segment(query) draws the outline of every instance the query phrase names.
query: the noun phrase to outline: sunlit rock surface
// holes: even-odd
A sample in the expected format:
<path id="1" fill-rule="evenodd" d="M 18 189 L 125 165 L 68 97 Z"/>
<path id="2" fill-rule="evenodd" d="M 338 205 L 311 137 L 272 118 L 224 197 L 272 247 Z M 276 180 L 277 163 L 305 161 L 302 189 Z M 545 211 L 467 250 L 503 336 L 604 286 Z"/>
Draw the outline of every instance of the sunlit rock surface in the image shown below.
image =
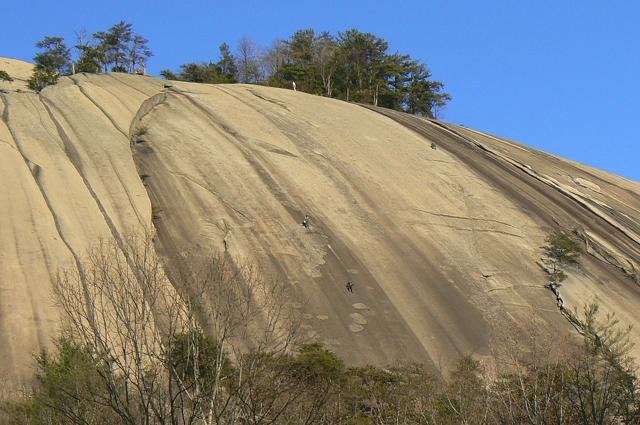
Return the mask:
<path id="1" fill-rule="evenodd" d="M 168 269 L 182 251 L 221 251 L 237 261 L 256 263 L 268 277 L 287 281 L 291 302 L 303 315 L 303 334 L 313 340 L 321 341 L 353 364 L 417 361 L 446 369 L 460 354 L 490 355 L 495 335 L 508 328 L 521 333 L 536 313 L 561 333 L 572 329 L 558 310 L 554 295 L 544 287 L 547 278 L 537 263 L 545 237 L 554 228 L 577 228 L 588 245 L 588 253 L 560 289 L 568 309 L 594 299 L 635 328 L 634 339 L 640 340 L 640 286 L 634 279 L 640 264 L 640 184 L 471 129 L 287 90 L 245 85 L 198 85 L 116 73 L 67 77 L 39 94 L 4 90 L 0 103 L 0 354 L 0 373 L 15 381 L 31 375 L 33 352 L 50 345 L 59 330 L 61 318 L 53 302 L 52 283 L 61 267 L 75 267 L 86 249 L 99 238 L 121 238 L 128 233 L 153 228 L 157 251 L 166 259 Z M 310 218 L 310 229 L 300 225 L 306 213 Z M 346 282 L 353 282 L 353 292 L 346 291 Z"/>

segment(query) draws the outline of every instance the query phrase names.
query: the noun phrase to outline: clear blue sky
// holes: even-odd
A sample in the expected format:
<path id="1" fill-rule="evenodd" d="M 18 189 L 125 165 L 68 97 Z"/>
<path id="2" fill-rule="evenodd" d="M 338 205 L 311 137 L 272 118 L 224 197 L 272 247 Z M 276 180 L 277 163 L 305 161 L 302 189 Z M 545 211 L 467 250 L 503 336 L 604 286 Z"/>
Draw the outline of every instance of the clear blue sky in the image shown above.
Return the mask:
<path id="1" fill-rule="evenodd" d="M 206 1 L 126 0 L 111 1 L 75 0 L 44 1 L 5 1 L 0 9 L 0 55 L 29 61 L 34 53 L 33 43 L 45 35 L 62 35 L 73 41 L 75 31 L 85 27 L 89 33 L 101 30 L 120 20 L 132 22 L 137 32 L 150 39 L 155 56 L 150 63 L 151 74 L 187 62 L 216 58 L 218 44 L 225 40 L 233 47 L 240 37 L 247 36 L 264 45 L 291 34 L 295 29 L 310 28 L 335 32 L 351 28 L 372 32 L 390 42 L 391 48 L 423 60 L 432 69 L 434 77 L 444 82 L 454 99 L 444 112 L 443 119 L 520 141 L 526 144 L 640 181 L 640 141 L 636 127 L 640 120 L 640 2 L 629 0 L 493 0 L 438 0 L 385 1 L 367 0 Z"/>

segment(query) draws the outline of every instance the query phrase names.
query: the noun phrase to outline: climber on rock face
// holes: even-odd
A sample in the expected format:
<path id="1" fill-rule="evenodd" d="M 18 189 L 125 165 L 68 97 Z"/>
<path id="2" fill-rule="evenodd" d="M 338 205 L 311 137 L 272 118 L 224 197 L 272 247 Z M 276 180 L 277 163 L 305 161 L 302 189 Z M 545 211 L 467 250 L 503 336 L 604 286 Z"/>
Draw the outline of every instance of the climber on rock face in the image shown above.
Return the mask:
<path id="1" fill-rule="evenodd" d="M 436 150 L 437 148 L 437 146 L 434 141 L 433 143 L 432 141 L 431 145 L 431 149 Z"/>
<path id="2" fill-rule="evenodd" d="M 303 220 L 301 224 L 306 228 L 309 229 L 310 225 L 309 220 L 310 220 L 308 215 L 305 215 Z"/>
<path id="3" fill-rule="evenodd" d="M 353 293 L 353 283 L 350 281 L 348 281 L 345 286 L 348 292 Z"/>

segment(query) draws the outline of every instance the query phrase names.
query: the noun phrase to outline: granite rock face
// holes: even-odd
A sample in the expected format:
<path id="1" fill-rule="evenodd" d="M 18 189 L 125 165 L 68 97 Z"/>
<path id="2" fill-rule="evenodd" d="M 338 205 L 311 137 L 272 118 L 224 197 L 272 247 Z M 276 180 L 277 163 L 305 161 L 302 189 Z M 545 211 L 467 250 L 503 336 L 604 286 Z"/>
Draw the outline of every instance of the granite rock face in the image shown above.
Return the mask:
<path id="1" fill-rule="evenodd" d="M 0 71 L 6 72 L 10 79 L 9 81 L 0 78 L 0 92 L 30 91 L 27 84 L 29 78 L 30 78 L 34 68 L 34 65 L 23 61 L 7 58 L 0 57 Z"/>
<path id="2" fill-rule="evenodd" d="M 635 328 L 633 338 L 640 341 L 640 286 L 637 282 L 640 265 L 640 184 L 632 181 L 468 128 L 287 90 L 247 85 L 207 85 L 171 82 L 140 76 L 115 73 L 66 77 L 39 93 L 6 91 L 0 94 L 0 357 L 0 374 L 16 381 L 31 374 L 33 352 L 51 345 L 62 319 L 52 297 L 52 283 L 61 268 L 76 267 L 86 249 L 99 238 L 123 238 L 127 233 L 153 229 L 156 248 L 170 268 L 184 250 L 220 251 L 239 261 L 256 263 L 265 274 L 288 282 L 291 302 L 301 310 L 307 337 L 323 342 L 352 364 L 418 361 L 446 367 L 462 354 L 489 356 L 495 334 L 506 328 L 523 330 L 535 314 L 562 333 L 572 329 L 558 311 L 554 295 L 544 286 L 548 278 L 538 264 L 546 234 L 557 228 L 577 229 L 587 247 L 580 269 L 572 270 L 560 290 L 569 309 L 593 299 Z M 305 215 L 309 215 L 309 229 L 300 225 Z"/>

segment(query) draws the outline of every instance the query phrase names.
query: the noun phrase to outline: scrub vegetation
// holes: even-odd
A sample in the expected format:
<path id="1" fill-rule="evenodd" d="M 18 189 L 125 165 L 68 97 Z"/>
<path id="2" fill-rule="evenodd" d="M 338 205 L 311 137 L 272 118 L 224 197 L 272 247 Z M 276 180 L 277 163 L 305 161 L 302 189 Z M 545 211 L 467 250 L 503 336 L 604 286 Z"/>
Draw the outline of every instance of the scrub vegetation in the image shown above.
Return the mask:
<path id="1" fill-rule="evenodd" d="M 312 29 L 298 30 L 287 39 L 275 40 L 268 48 L 262 48 L 248 38 L 241 38 L 233 55 L 225 42 L 220 47 L 219 60 L 215 62 L 183 64 L 178 72 L 166 70 L 161 73 L 167 79 L 206 83 L 250 83 L 287 88 L 295 87 L 299 91 L 351 101 L 376 105 L 430 117 L 435 117 L 451 98 L 444 90 L 444 84 L 431 78 L 431 72 L 425 64 L 409 55 L 390 51 L 388 42 L 373 34 L 351 29 L 335 35 L 327 32 L 318 33 Z"/>
<path id="2" fill-rule="evenodd" d="M 260 47 L 251 39 L 244 37 L 238 41 L 235 51 L 225 42 L 220 45 L 218 59 L 205 62 L 192 62 L 181 65 L 178 71 L 164 70 L 160 72 L 165 79 L 204 83 L 244 83 L 296 89 L 307 93 L 380 106 L 429 117 L 436 117 L 452 97 L 444 91 L 444 83 L 432 79 L 428 66 L 409 55 L 391 51 L 387 41 L 373 34 L 352 29 L 334 34 L 307 29 L 294 32 L 289 38 L 276 40 L 267 48 Z M 70 49 L 62 37 L 48 36 L 36 44 L 39 52 L 34 58 L 36 67 L 28 86 L 33 90 L 39 91 L 48 85 L 55 84 L 60 76 L 78 73 L 121 72 L 146 74 L 146 62 L 153 55 L 147 39 L 134 32 L 132 24 L 122 21 L 103 31 L 99 31 L 88 37 L 85 31 L 79 31 L 74 46 Z"/>
<path id="3" fill-rule="evenodd" d="M 148 45 L 148 40 L 139 34 L 135 34 L 131 23 L 122 21 L 113 25 L 106 31 L 98 31 L 88 38 L 85 31 L 80 31 L 73 49 L 69 48 L 62 37 L 48 36 L 35 44 L 39 51 L 34 58 L 35 68 L 33 75 L 29 81 L 29 86 L 32 90 L 39 91 L 48 85 L 55 84 L 60 76 L 74 74 L 78 72 L 96 73 L 101 72 L 112 72 L 145 73 L 146 60 L 153 55 Z"/>
<path id="4" fill-rule="evenodd" d="M 234 263 L 224 256 L 197 257 L 186 254 L 168 270 L 158 261 L 150 238 L 129 238 L 123 241 L 99 244 L 87 255 L 80 268 L 61 272 L 54 289 L 67 324 L 54 349 L 35 356 L 37 374 L 34 384 L 2 404 L 2 420 L 8 424 L 413 424 L 637 424 L 640 420 L 640 388 L 636 368 L 630 356 L 629 330 L 620 327 L 614 316 L 601 317 L 596 304 L 574 314 L 582 330 L 582 338 L 558 338 L 543 331 L 544 327 L 534 322 L 524 342 L 505 330 L 508 350 L 494 353 L 494 362 L 482 363 L 470 356 L 463 356 L 452 370 L 441 371 L 419 364 L 349 367 L 333 352 L 316 342 L 302 340 L 297 309 L 290 308 L 283 284 L 262 279 L 253 267 Z"/>
<path id="5" fill-rule="evenodd" d="M 2 70 L 0 70 L 0 81 L 5 81 L 12 82 L 13 80 L 13 79 L 6 71 Z"/>

